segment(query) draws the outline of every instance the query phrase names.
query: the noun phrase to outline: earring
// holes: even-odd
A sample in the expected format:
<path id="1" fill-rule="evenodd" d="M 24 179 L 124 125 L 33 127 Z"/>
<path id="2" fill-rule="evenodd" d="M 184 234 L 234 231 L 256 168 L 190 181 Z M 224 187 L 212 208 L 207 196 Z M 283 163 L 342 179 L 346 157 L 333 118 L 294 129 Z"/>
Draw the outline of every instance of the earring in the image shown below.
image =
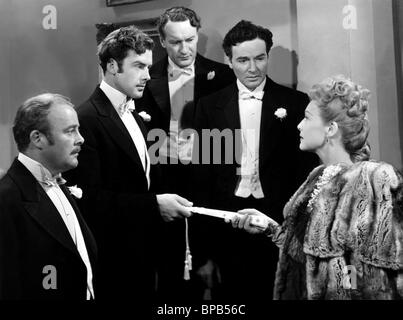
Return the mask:
<path id="1" fill-rule="evenodd" d="M 326 135 L 326 141 L 325 139 L 326 144 L 329 143 L 329 139 Z"/>

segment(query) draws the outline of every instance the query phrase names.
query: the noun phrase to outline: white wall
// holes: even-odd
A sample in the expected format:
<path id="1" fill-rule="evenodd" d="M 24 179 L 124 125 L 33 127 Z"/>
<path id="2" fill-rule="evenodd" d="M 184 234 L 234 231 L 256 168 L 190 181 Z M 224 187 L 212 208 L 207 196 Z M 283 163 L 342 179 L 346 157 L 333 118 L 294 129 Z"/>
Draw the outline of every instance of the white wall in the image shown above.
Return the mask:
<path id="1" fill-rule="evenodd" d="M 320 81 L 329 75 L 342 74 L 349 76 L 355 81 L 370 89 L 371 93 L 369 116 L 371 125 L 370 140 L 373 158 L 387 161 L 402 169 L 401 140 L 399 126 L 399 120 L 398 91 L 396 77 L 395 50 L 394 46 L 392 0 L 297 0 L 299 52 L 300 62 L 298 71 L 300 80 L 299 87 L 303 90 L 307 90 L 316 82 Z M 356 13 L 355 23 L 347 18 L 354 19 L 354 8 Z"/>
<path id="2" fill-rule="evenodd" d="M 200 52 L 217 61 L 225 61 L 221 43 L 226 32 L 240 19 L 247 19 L 271 29 L 274 34 L 274 45 L 270 56 L 269 75 L 276 81 L 289 86 L 298 84 L 298 88 L 306 90 L 314 83 L 331 74 L 343 72 L 370 88 L 373 94 L 370 116 L 372 127 L 371 139 L 375 156 L 401 167 L 401 159 L 399 125 L 397 114 L 396 81 L 392 75 L 395 67 L 394 62 L 391 16 L 391 0 L 194 0 L 157 0 L 116 7 L 106 7 L 106 0 L 0 0 L 0 67 L 2 76 L 0 80 L 0 168 L 7 168 L 16 154 L 16 150 L 11 133 L 12 122 L 18 105 L 30 96 L 46 91 L 57 92 L 71 97 L 74 104 L 79 104 L 90 95 L 98 81 L 98 68 L 96 56 L 95 24 L 103 22 L 122 22 L 156 17 L 167 8 L 176 5 L 188 6 L 196 11 L 203 19 L 199 46 Z M 347 32 L 340 27 L 342 16 L 340 8 L 346 4 L 352 4 L 358 7 L 358 30 Z M 57 10 L 57 30 L 43 30 L 43 6 L 53 4 Z"/>
<path id="3" fill-rule="evenodd" d="M 271 28 L 275 34 L 276 55 L 279 62 L 271 67 L 273 77 L 278 81 L 290 85 L 292 81 L 292 69 L 290 65 L 291 29 L 290 0 L 205 0 L 201 1 L 181 0 L 157 0 L 115 7 L 106 7 L 106 0 L 37 0 L 33 1 L 21 0 L 0 0 L 0 54 L 2 58 L 0 64 L 2 75 L 0 81 L 0 168 L 7 168 L 16 154 L 16 148 L 12 137 L 11 128 L 17 107 L 28 97 L 47 91 L 61 93 L 71 98 L 74 104 L 79 104 L 90 95 L 98 81 L 98 68 L 96 56 L 96 31 L 95 24 L 103 22 L 120 22 L 157 17 L 167 8 L 176 5 L 188 6 L 196 10 L 202 18 L 200 49 L 206 56 L 219 61 L 225 61 L 221 46 L 222 38 L 229 29 L 242 18 L 248 19 Z M 50 4 L 57 8 L 57 30 L 43 30 L 42 21 L 47 14 L 42 13 L 43 7 Z"/>

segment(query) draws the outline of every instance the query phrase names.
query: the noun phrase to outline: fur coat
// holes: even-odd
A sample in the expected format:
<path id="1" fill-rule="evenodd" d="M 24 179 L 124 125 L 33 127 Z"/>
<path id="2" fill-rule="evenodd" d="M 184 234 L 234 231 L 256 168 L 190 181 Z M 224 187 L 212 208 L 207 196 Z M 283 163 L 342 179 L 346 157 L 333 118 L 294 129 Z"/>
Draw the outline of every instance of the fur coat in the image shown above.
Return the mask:
<path id="1" fill-rule="evenodd" d="M 325 167 L 320 166 L 313 170 L 307 179 L 286 205 L 283 212 L 285 220 L 282 226 L 274 226 L 273 240 L 280 248 L 280 256 L 275 280 L 274 299 L 403 299 L 403 178 L 390 164 L 372 161 L 365 161 L 348 166 L 344 164 L 338 173 L 322 186 L 311 206 L 307 205 Z"/>

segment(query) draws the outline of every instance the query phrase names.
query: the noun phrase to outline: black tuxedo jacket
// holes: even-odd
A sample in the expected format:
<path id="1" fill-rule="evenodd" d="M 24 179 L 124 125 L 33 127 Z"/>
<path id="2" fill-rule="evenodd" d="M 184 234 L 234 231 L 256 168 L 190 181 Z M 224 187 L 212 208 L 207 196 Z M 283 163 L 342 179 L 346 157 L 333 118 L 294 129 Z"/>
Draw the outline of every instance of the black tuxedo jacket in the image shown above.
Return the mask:
<path id="1" fill-rule="evenodd" d="M 168 135 L 171 115 L 171 108 L 168 78 L 168 55 L 154 64 L 150 70 L 150 75 L 151 79 L 148 81 L 142 98 L 136 101 L 136 106 L 139 110 L 147 112 L 151 117 L 151 121 L 147 123 L 148 130 L 161 129 Z M 194 67 L 195 67 L 194 90 L 193 101 L 184 106 L 181 118 L 181 128 L 194 128 L 195 106 L 201 97 L 208 95 L 228 85 L 236 80 L 234 73 L 227 65 L 208 59 L 198 54 L 196 57 Z M 174 277 L 183 277 L 183 264 L 182 255 L 185 249 L 185 241 L 183 235 L 185 228 L 184 220 L 178 220 L 163 226 L 163 230 L 168 233 L 161 233 L 161 237 L 170 237 L 163 244 L 159 249 L 163 251 L 160 255 L 164 268 L 170 264 L 177 264 L 169 274 L 173 274 Z M 174 193 L 174 192 L 186 197 L 192 201 L 193 197 L 191 190 L 187 184 L 188 170 L 181 169 L 176 179 L 168 180 L 163 180 L 163 184 L 160 186 L 164 192 Z M 199 253 L 197 240 L 193 238 L 193 230 L 190 234 L 192 246 L 193 264 L 195 271 L 204 259 L 199 259 Z M 194 217 L 189 220 L 190 229 L 196 229 L 198 218 Z M 161 168 L 165 174 L 170 171 L 170 167 L 162 165 Z M 155 154 L 158 155 L 158 150 L 155 150 Z M 164 179 L 170 179 L 165 176 Z M 200 242 L 200 246 L 204 245 Z"/>
<path id="2" fill-rule="evenodd" d="M 162 223 L 155 194 L 149 191 L 146 176 L 136 148 L 127 130 L 116 111 L 107 97 L 101 89 L 97 87 L 91 97 L 77 108 L 80 125 L 80 131 L 85 140 L 78 158 L 79 164 L 77 168 L 69 172 L 66 177 L 73 183 L 83 189 L 83 197 L 79 204 L 82 208 L 83 213 L 96 238 L 99 250 L 98 298 L 119 299 L 133 299 L 135 294 L 141 293 L 145 295 L 151 292 L 153 285 L 152 258 L 153 250 L 151 244 L 154 239 L 154 231 L 158 223 Z M 133 115 L 145 136 L 146 130 L 139 115 L 134 110 Z"/>
<path id="3" fill-rule="evenodd" d="M 0 181 L 0 299 L 12 299 L 55 300 L 66 299 L 85 300 L 87 289 L 87 269 L 79 254 L 67 228 L 54 205 L 43 189 L 26 167 L 17 160 L 15 160 L 5 176 Z M 60 187 L 63 190 L 75 211 L 83 235 L 93 272 L 95 288 L 96 260 L 96 245 L 93 237 L 82 217 L 75 202 L 64 185 Z M 43 268 L 48 265 L 56 268 L 56 289 L 44 289 L 43 280 L 50 273 Z"/>
<path id="4" fill-rule="evenodd" d="M 144 111 L 151 115 L 151 120 L 148 124 L 149 129 L 157 128 L 162 129 L 166 132 L 169 132 L 169 125 L 171 114 L 170 98 L 168 80 L 168 57 L 165 57 L 153 65 L 150 70 L 150 79 L 147 84 L 142 98 L 136 101 L 136 106 L 139 110 Z M 235 81 L 235 76 L 232 70 L 226 65 L 206 58 L 198 54 L 195 60 L 194 98 L 193 103 L 185 106 L 181 120 L 185 127 L 193 127 L 193 123 L 195 110 L 195 106 L 200 98 L 216 91 L 226 86 Z"/>
<path id="5" fill-rule="evenodd" d="M 309 101 L 308 96 L 301 92 L 279 85 L 267 77 L 262 104 L 259 153 L 259 174 L 262 187 L 268 206 L 266 213 L 279 222 L 282 222 L 282 210 L 284 205 L 318 162 L 316 156 L 299 150 L 299 133 L 297 126 L 304 116 L 304 111 Z M 238 99 L 238 89 L 235 83 L 199 101 L 195 123 L 197 129 L 200 133 L 202 129 L 230 129 L 233 134 L 232 153 L 233 160 L 230 164 L 206 165 L 198 165 L 195 185 L 198 189 L 198 197 L 197 201 L 203 205 L 230 209 L 234 209 L 228 201 L 233 197 L 239 177 L 235 172 L 241 165 L 236 163 L 235 158 L 240 156 L 241 140 L 235 138 L 235 130 L 241 128 Z M 287 112 L 286 118 L 281 119 L 277 118 L 274 113 L 279 108 L 284 108 Z M 223 146 L 220 151 L 223 164 L 226 153 Z M 202 144 L 199 144 L 199 154 L 203 154 Z M 212 147 L 210 142 L 211 151 L 212 155 Z"/>

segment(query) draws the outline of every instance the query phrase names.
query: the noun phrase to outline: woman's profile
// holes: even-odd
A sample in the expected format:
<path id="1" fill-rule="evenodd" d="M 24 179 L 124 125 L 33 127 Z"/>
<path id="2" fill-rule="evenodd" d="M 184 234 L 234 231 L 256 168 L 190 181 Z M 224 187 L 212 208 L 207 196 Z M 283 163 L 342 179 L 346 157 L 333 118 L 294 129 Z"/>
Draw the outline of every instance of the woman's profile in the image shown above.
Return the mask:
<path id="1" fill-rule="evenodd" d="M 291 198 L 284 208 L 284 223 L 281 225 L 254 209 L 241 210 L 242 218 L 237 217 L 232 220 L 233 227 L 244 229 L 251 233 L 265 233 L 279 246 L 280 252 L 273 299 L 403 299 L 403 294 L 403 179 L 399 172 L 387 163 L 370 160 L 370 148 L 368 143 L 369 125 L 367 114 L 369 91 L 342 76 L 335 76 L 313 86 L 309 94 L 311 101 L 305 111 L 305 117 L 298 126 L 301 138 L 300 145 L 301 150 L 315 152 L 320 158 L 323 164 L 312 171 L 306 180 Z M 251 218 L 254 214 L 267 218 L 267 228 L 261 228 L 251 225 Z"/>

